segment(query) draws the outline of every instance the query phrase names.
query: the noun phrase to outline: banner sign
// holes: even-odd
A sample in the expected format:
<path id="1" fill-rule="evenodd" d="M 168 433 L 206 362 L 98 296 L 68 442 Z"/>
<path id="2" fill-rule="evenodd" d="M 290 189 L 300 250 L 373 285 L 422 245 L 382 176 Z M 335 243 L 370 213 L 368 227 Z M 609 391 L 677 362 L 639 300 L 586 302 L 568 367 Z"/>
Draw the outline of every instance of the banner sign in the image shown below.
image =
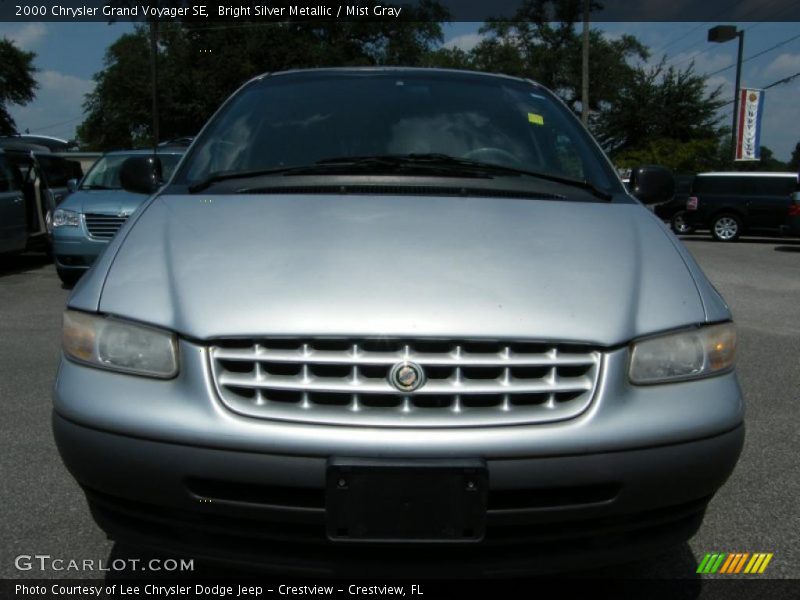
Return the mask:
<path id="1" fill-rule="evenodd" d="M 747 161 L 760 160 L 760 142 L 761 124 L 764 106 L 764 90 L 754 89 L 740 89 L 739 112 L 737 124 L 737 139 L 735 161 Z"/>

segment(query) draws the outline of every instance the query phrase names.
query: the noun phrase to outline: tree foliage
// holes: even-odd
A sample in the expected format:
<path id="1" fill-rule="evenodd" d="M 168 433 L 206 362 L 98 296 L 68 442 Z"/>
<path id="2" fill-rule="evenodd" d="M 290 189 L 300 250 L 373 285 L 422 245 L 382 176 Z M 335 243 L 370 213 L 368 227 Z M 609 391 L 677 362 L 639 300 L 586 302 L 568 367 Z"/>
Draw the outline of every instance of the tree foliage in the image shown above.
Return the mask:
<path id="1" fill-rule="evenodd" d="M 441 22 L 448 16 L 442 7 L 431 0 L 402 11 L 405 19 L 322 22 L 298 21 L 236 25 L 231 24 L 187 22 L 160 26 L 158 51 L 160 134 L 161 140 L 196 134 L 205 122 L 227 97 L 248 79 L 263 73 L 296 68 L 363 65 L 421 65 L 428 53 L 442 41 Z M 152 142 L 150 58 L 148 29 L 140 27 L 133 33 L 122 36 L 107 51 L 103 70 L 94 76 L 96 86 L 85 102 L 86 118 L 79 128 L 79 137 L 84 147 L 101 150 L 146 145 Z"/>
<path id="2" fill-rule="evenodd" d="M 712 150 L 718 146 L 720 139 L 729 131 L 719 124 L 718 110 L 724 103 L 720 98 L 720 87 L 707 93 L 705 78 L 695 73 L 693 64 L 682 70 L 672 67 L 666 68 L 663 60 L 657 65 L 649 68 L 641 66 L 635 70 L 630 80 L 621 87 L 615 101 L 604 108 L 594 123 L 594 132 L 600 143 L 614 156 L 624 155 L 654 147 L 670 147 L 682 152 L 684 148 L 688 150 L 701 151 L 700 160 L 713 158 Z"/>
<path id="3" fill-rule="evenodd" d="M 158 53 L 160 119 L 160 139 L 196 134 L 217 107 L 242 83 L 261 73 L 297 68 L 358 65 L 395 65 L 477 69 L 534 79 L 556 92 L 577 115 L 585 108 L 581 106 L 582 43 L 580 25 L 583 0 L 524 0 L 511 19 L 492 19 L 482 26 L 483 41 L 470 50 L 441 47 L 443 22 L 448 14 L 435 0 L 424 0 L 413 7 L 404 7 L 402 19 L 314 22 L 305 20 L 265 23 L 180 22 L 160 25 Z M 649 58 L 649 50 L 632 35 L 609 37 L 594 28 L 590 32 L 589 122 L 592 132 L 620 168 L 646 163 L 663 164 L 678 172 L 686 172 L 730 168 L 729 131 L 719 123 L 720 89 L 707 90 L 705 77 L 696 73 L 692 64 L 682 70 L 667 66 L 664 60 L 650 68 L 642 63 Z M 144 26 L 124 36 L 107 49 L 103 70 L 95 75 L 96 86 L 84 105 L 87 115 L 78 132 L 84 147 L 98 150 L 146 145 L 152 142 L 149 34 Z M 771 169 L 784 166 L 766 148 L 761 162 L 736 167 Z M 800 161 L 800 149 L 793 154 L 794 169 Z"/>
<path id="4" fill-rule="evenodd" d="M 790 159 L 786 166 L 793 171 L 800 171 L 800 142 L 798 142 L 795 147 L 793 151 Z"/>
<path id="5" fill-rule="evenodd" d="M 482 70 L 499 72 L 534 79 L 557 93 L 574 112 L 581 112 L 582 36 L 574 24 L 581 18 L 582 0 L 525 0 L 512 18 L 505 20 L 496 19 L 487 22 L 480 31 L 487 37 L 468 54 L 469 66 Z M 648 58 L 647 48 L 633 36 L 623 35 L 614 39 L 606 38 L 599 30 L 591 29 L 589 44 L 591 60 L 591 71 L 589 81 L 589 110 L 597 110 L 615 99 L 619 89 L 629 80 L 634 71 L 631 61 Z"/>
<path id="6" fill-rule="evenodd" d="M 24 105 L 32 101 L 35 96 L 35 91 L 38 86 L 34 78 L 36 70 L 33 64 L 35 53 L 24 51 L 18 48 L 10 41 L 6 39 L 0 39 L 0 135 L 8 135 L 16 133 L 16 125 L 8 110 L 8 104 Z"/>

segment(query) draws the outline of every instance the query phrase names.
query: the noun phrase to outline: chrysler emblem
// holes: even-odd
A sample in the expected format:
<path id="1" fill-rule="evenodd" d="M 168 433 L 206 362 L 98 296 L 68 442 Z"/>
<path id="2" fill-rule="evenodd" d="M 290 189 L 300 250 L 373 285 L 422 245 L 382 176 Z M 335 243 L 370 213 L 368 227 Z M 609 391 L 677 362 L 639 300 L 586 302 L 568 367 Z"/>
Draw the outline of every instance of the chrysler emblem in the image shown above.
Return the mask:
<path id="1" fill-rule="evenodd" d="M 404 392 L 412 392 L 420 388 L 425 383 L 425 376 L 422 367 L 415 363 L 411 362 L 402 362 L 394 365 L 391 370 L 389 376 L 389 382 L 398 390 Z"/>

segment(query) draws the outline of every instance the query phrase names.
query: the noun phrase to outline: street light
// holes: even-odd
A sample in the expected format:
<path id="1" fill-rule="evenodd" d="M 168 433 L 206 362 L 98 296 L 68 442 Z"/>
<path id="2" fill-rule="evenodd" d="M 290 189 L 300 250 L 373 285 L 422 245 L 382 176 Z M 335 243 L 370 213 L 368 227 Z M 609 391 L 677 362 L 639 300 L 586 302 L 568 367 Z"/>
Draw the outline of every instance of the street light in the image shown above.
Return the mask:
<path id="1" fill-rule="evenodd" d="M 723 43 L 739 37 L 734 95 L 733 114 L 731 136 L 731 152 L 735 161 L 736 151 L 737 123 L 738 117 L 739 92 L 741 77 L 741 69 L 743 57 L 744 31 L 730 25 L 718 25 L 708 30 L 708 42 Z"/>

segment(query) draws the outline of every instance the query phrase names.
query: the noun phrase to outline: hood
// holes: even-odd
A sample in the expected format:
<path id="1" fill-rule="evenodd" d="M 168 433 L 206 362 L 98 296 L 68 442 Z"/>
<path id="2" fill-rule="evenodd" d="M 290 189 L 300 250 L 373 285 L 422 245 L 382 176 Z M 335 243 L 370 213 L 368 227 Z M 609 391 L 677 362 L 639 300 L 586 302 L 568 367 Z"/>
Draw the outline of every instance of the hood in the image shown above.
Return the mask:
<path id="1" fill-rule="evenodd" d="M 106 278 L 98 310 L 154 324 L 199 339 L 277 335 L 480 337 L 543 340 L 615 345 L 645 334 L 703 322 L 706 316 L 695 281 L 664 227 L 640 205 L 484 198 L 332 195 L 247 195 L 215 196 L 164 196 L 154 200 L 130 229 Z"/>
<path id="2" fill-rule="evenodd" d="M 58 207 L 63 209 L 86 213 L 107 214 L 118 215 L 122 213 L 132 214 L 149 196 L 134 193 L 123 190 L 85 190 L 79 189 L 69 195 Z"/>

